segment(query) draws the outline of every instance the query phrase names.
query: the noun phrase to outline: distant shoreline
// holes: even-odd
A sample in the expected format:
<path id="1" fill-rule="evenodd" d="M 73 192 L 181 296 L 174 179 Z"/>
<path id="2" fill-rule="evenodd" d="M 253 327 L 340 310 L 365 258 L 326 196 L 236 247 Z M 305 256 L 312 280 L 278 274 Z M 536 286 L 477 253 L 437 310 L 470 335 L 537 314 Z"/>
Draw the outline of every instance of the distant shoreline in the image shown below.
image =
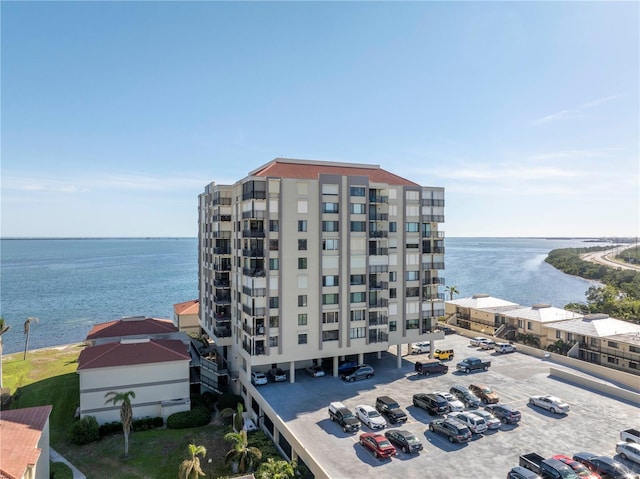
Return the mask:
<path id="1" fill-rule="evenodd" d="M 605 237 L 589 236 L 581 237 L 583 236 L 554 237 L 538 236 L 497 236 L 493 237 L 477 236 L 451 236 L 444 239 L 533 239 L 556 240 L 582 240 L 586 242 L 611 242 L 618 241 L 631 242 L 635 241 L 636 237 L 618 236 L 609 236 Z M 119 236 L 111 237 L 19 237 L 9 236 L 7 237 L 0 237 L 0 240 L 174 240 L 197 239 L 197 236 L 155 236 L 123 237 Z"/>
<path id="2" fill-rule="evenodd" d="M 86 342 L 77 342 L 45 347 L 36 349 L 27 349 L 27 357 L 31 353 L 44 351 L 51 350 L 63 350 L 71 348 L 80 347 L 86 347 Z M 9 356 L 20 355 L 24 355 L 24 350 L 5 354 L 2 355 L 3 361 Z"/>

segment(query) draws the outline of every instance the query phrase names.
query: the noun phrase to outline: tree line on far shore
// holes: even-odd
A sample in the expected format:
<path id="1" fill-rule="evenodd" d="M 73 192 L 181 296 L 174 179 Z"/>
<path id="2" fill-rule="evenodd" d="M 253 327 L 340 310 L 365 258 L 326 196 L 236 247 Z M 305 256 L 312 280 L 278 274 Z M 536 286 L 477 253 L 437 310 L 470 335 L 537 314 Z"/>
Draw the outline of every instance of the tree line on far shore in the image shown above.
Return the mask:
<path id="1" fill-rule="evenodd" d="M 640 322 L 640 272 L 626 269 L 617 269 L 582 260 L 579 255 L 611 248 L 605 247 L 592 247 L 590 248 L 569 248 L 552 250 L 544 261 L 565 273 L 600 282 L 604 286 L 591 286 L 585 294 L 587 303 L 571 303 L 565 306 L 566 309 L 586 314 L 591 313 L 605 313 L 614 318 Z"/>

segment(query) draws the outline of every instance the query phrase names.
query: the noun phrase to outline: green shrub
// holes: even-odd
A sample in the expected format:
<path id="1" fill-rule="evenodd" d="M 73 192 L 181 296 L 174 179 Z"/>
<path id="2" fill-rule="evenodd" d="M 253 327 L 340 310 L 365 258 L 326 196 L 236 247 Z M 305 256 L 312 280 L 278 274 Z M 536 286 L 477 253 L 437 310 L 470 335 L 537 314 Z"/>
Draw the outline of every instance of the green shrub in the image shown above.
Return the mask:
<path id="1" fill-rule="evenodd" d="M 146 417 L 144 418 L 137 418 L 132 420 L 131 431 L 144 431 L 164 426 L 164 422 L 162 417 Z M 121 421 L 114 421 L 100 425 L 99 429 L 99 433 L 101 437 L 122 433 L 123 433 L 123 426 Z"/>
<path id="2" fill-rule="evenodd" d="M 76 445 L 84 445 L 95 441 L 100 438 L 98 421 L 92 416 L 85 416 L 85 417 L 71 424 L 69 440 Z"/>
<path id="3" fill-rule="evenodd" d="M 50 468 L 50 479 L 73 479 L 73 473 L 71 469 L 66 464 L 59 462 L 52 462 Z"/>
<path id="4" fill-rule="evenodd" d="M 208 409 L 213 412 L 220 397 L 221 396 L 207 391 L 202 394 L 202 398 L 204 403 L 204 406 Z"/>
<path id="5" fill-rule="evenodd" d="M 209 424 L 211 417 L 211 413 L 207 408 L 200 406 L 188 411 L 175 413 L 169 416 L 167 420 L 167 428 L 172 429 L 180 429 L 203 426 Z"/>
<path id="6" fill-rule="evenodd" d="M 227 392 L 220 396 L 218 403 L 218 409 L 221 411 L 227 408 L 237 409 L 237 404 L 240 403 L 244 404 L 243 398 L 239 395 Z"/>

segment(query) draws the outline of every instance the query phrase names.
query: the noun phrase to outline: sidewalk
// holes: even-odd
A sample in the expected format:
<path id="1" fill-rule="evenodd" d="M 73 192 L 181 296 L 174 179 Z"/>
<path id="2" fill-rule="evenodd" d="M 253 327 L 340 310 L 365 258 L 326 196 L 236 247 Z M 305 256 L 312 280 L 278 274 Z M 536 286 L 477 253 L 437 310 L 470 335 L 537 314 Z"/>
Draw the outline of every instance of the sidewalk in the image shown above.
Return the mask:
<path id="1" fill-rule="evenodd" d="M 71 470 L 73 474 L 73 479 L 86 479 L 86 476 L 82 473 L 74 466 L 67 460 L 56 451 L 52 448 L 50 448 L 50 458 L 51 462 L 61 462 L 67 465 Z"/>

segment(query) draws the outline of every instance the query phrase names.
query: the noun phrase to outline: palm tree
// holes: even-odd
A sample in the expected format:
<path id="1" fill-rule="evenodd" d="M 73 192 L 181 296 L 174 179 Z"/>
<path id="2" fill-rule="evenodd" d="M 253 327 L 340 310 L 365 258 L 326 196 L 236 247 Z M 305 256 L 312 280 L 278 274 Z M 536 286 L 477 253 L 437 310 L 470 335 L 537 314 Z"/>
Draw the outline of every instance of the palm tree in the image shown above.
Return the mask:
<path id="1" fill-rule="evenodd" d="M 197 446 L 194 444 L 189 444 L 188 449 L 190 456 L 190 458 L 184 460 L 181 464 L 179 470 L 179 479 L 190 479 L 193 477 L 204 476 L 205 474 L 200 465 L 200 460 L 198 456 L 200 455 L 204 458 L 207 452 L 205 446 Z"/>
<path id="2" fill-rule="evenodd" d="M 297 465 L 296 461 L 289 462 L 284 460 L 276 460 L 270 457 L 259 466 L 256 476 L 257 479 L 294 479 L 296 475 L 296 471 Z"/>
<path id="3" fill-rule="evenodd" d="M 231 461 L 238 461 L 238 471 L 243 473 L 252 468 L 254 460 L 262 458 L 262 452 L 257 448 L 248 446 L 247 432 L 243 428 L 239 433 L 233 432 L 227 433 L 224 437 L 225 440 L 233 443 L 232 449 L 227 452 L 225 456 L 225 464 L 227 464 Z"/>
<path id="4" fill-rule="evenodd" d="M 239 432 L 244 427 L 243 412 L 244 411 L 242 403 L 238 402 L 237 405 L 237 410 L 230 408 L 226 408 L 221 411 L 220 415 L 225 418 L 232 417 L 233 419 L 233 428 L 234 432 Z"/>
<path id="5" fill-rule="evenodd" d="M 445 291 L 449 294 L 450 298 L 450 301 L 452 301 L 454 296 L 454 294 L 459 294 L 459 291 L 456 286 L 446 286 Z"/>
<path id="6" fill-rule="evenodd" d="M 2 386 L 2 349 L 3 351 L 2 342 L 2 335 L 9 331 L 11 327 L 9 326 L 11 325 L 6 324 L 4 318 L 0 317 L 0 392 L 1 394 Z"/>
<path id="7" fill-rule="evenodd" d="M 132 419 L 132 413 L 131 398 L 135 398 L 135 391 L 128 391 L 123 393 L 114 391 L 111 391 L 105 394 L 105 397 L 108 398 L 105 404 L 113 403 L 115 405 L 121 401 L 120 415 L 123 427 L 124 436 L 125 442 L 124 457 L 128 458 L 128 438 L 131 427 Z"/>
<path id="8" fill-rule="evenodd" d="M 39 319 L 34 317 L 28 317 L 24 324 L 24 333 L 26 337 L 25 343 L 25 347 L 23 360 L 26 360 L 29 339 L 30 333 L 30 327 L 32 322 L 39 322 Z"/>

